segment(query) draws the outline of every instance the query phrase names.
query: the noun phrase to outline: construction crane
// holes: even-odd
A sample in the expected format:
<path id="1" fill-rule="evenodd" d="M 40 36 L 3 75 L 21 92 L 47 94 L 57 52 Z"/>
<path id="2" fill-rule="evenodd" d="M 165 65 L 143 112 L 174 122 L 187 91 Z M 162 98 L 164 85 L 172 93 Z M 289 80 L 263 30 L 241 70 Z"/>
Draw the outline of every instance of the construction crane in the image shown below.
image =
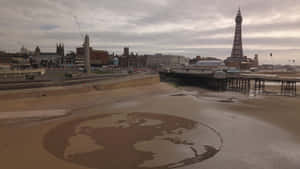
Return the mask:
<path id="1" fill-rule="evenodd" d="M 81 38 L 82 38 L 83 41 L 84 37 L 84 36 L 82 32 L 81 31 L 81 27 L 79 21 L 78 23 L 78 19 L 77 16 L 73 15 L 74 20 L 77 26 L 78 26 L 78 30 Z"/>

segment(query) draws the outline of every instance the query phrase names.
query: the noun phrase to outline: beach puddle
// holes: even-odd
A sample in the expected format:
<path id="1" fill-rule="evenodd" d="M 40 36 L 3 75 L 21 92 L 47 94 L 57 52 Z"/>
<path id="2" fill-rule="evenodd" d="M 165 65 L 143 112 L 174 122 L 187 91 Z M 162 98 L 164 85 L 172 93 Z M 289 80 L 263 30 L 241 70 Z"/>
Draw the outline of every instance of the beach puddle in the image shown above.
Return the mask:
<path id="1" fill-rule="evenodd" d="M 234 103 L 238 101 L 238 99 L 232 97 L 230 98 L 219 100 L 218 101 L 218 102 L 225 103 Z"/>
<path id="2" fill-rule="evenodd" d="M 121 108 L 134 107 L 140 104 L 139 102 L 135 101 L 127 101 L 123 102 L 119 102 L 114 104 L 113 107 L 116 108 Z"/>
<path id="3" fill-rule="evenodd" d="M 44 147 L 52 154 L 61 159 L 84 166 L 91 168 L 121 169 L 154 169 L 179 168 L 201 162 L 216 155 L 221 149 L 223 141 L 219 133 L 212 128 L 199 122 L 179 117 L 167 115 L 150 113 L 124 113 L 120 114 L 105 114 L 71 121 L 60 125 L 48 132 L 44 138 Z"/>
<path id="4" fill-rule="evenodd" d="M 181 96 L 187 96 L 187 94 L 180 93 L 178 94 L 174 94 L 170 96 L 178 96 L 176 97 Z"/>

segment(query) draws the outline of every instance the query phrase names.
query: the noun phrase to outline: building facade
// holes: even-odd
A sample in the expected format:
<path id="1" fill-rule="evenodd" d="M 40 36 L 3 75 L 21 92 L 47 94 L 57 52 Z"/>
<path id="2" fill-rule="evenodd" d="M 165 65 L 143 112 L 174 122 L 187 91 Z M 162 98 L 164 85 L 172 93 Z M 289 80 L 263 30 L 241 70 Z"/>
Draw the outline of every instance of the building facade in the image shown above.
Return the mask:
<path id="1" fill-rule="evenodd" d="M 140 55 L 132 53 L 129 54 L 129 49 L 130 48 L 126 47 L 124 49 L 123 55 L 119 57 L 119 63 L 120 67 L 125 68 L 142 68 L 146 67 L 147 57 L 146 55 Z"/>
<path id="2" fill-rule="evenodd" d="M 147 67 L 155 69 L 165 67 L 170 67 L 178 65 L 187 65 L 189 63 L 189 59 L 185 58 L 187 57 L 182 56 L 170 55 L 156 54 L 154 55 L 148 55 L 147 58 L 147 64 L 146 62 Z"/>
<path id="3" fill-rule="evenodd" d="M 195 64 L 199 61 L 203 61 L 204 59 L 204 61 L 209 60 L 221 60 L 215 57 L 205 57 L 197 56 L 189 60 L 189 64 L 191 65 Z"/>
<path id="4" fill-rule="evenodd" d="M 56 47 L 56 52 L 41 52 L 41 50 L 39 46 L 37 46 L 33 55 L 33 59 L 35 63 L 43 67 L 57 67 L 64 63 L 64 45 L 62 44 L 57 44 Z"/>
<path id="5" fill-rule="evenodd" d="M 110 57 L 108 51 L 100 50 L 91 50 L 91 59 L 90 57 L 91 61 L 90 60 L 91 64 L 91 65 L 96 66 L 106 65 L 110 63 Z"/>
<path id="6" fill-rule="evenodd" d="M 110 63 L 110 56 L 108 51 L 100 50 L 95 50 L 91 47 L 89 47 L 90 59 L 90 64 L 93 66 L 99 66 L 106 65 Z M 84 53 L 84 48 L 82 47 L 80 47 L 76 49 L 76 54 L 78 58 L 83 57 Z"/>
<path id="7" fill-rule="evenodd" d="M 108 52 L 107 51 L 99 50 L 95 50 L 90 46 L 88 34 L 87 36 L 86 34 L 85 41 L 82 47 L 80 47 L 76 48 L 76 55 L 75 64 L 79 67 L 84 67 L 88 74 L 90 72 L 91 66 L 91 65 L 96 66 L 100 66 L 109 64 L 110 60 L 110 57 Z"/>

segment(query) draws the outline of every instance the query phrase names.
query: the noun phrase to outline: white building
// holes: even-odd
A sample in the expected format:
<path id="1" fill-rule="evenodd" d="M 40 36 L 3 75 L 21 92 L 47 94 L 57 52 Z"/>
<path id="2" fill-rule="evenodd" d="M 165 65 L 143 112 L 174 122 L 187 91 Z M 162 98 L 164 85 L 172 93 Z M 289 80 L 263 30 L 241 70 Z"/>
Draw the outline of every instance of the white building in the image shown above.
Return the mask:
<path id="1" fill-rule="evenodd" d="M 154 54 L 156 55 L 148 55 L 147 58 L 146 66 L 152 68 L 170 67 L 180 65 L 187 65 L 189 61 L 188 58 L 184 57 L 185 56 L 168 55 L 158 54 Z"/>
<path id="2" fill-rule="evenodd" d="M 195 65 L 195 66 L 200 67 L 225 67 L 225 65 L 224 61 L 220 60 L 202 60 L 198 61 Z"/>

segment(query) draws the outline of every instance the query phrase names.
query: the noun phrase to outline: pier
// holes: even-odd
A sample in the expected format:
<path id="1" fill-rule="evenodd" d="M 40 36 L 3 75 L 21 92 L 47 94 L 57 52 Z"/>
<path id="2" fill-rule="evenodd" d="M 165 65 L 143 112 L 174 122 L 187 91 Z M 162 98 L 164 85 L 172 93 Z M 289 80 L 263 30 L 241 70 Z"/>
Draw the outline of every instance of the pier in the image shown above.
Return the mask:
<path id="1" fill-rule="evenodd" d="M 203 71 L 187 69 L 176 69 L 178 70 L 166 71 L 161 71 L 160 74 L 161 78 L 172 78 L 190 84 L 198 86 L 202 86 L 210 89 L 222 91 L 228 90 L 243 91 L 248 91 L 253 88 L 255 91 L 262 92 L 266 89 L 267 83 L 272 82 L 279 83 L 281 95 L 291 95 L 296 96 L 297 90 L 297 85 L 300 81 L 300 78 L 290 77 L 280 77 L 276 75 L 263 74 L 243 73 L 228 73 L 215 71 Z"/>

